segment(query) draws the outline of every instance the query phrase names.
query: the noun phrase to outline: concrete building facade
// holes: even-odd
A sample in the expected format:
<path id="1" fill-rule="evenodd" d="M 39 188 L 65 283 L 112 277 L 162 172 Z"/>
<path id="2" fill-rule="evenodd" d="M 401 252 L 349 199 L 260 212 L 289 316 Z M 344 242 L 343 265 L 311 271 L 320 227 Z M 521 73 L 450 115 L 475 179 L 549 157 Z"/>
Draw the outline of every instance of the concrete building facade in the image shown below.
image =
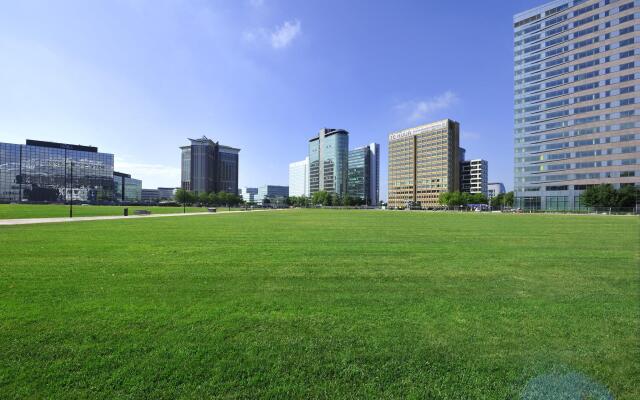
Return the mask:
<path id="1" fill-rule="evenodd" d="M 389 139 L 388 206 L 394 208 L 400 208 L 419 205 L 423 208 L 439 207 L 438 199 L 442 192 L 460 191 L 460 170 L 459 123 L 448 119 L 391 133 Z"/>
<path id="2" fill-rule="evenodd" d="M 527 210 L 581 210 L 580 194 L 590 185 L 611 184 L 617 188 L 626 185 L 640 185 L 640 85 L 638 19 L 640 1 L 580 0 L 557 0 L 514 16 L 515 176 L 514 188 L 517 207 Z"/>
<path id="3" fill-rule="evenodd" d="M 460 190 L 463 192 L 474 194 L 480 193 L 486 197 L 488 196 L 488 163 L 486 160 L 478 159 L 473 160 L 466 160 L 461 163 L 461 186 Z"/>

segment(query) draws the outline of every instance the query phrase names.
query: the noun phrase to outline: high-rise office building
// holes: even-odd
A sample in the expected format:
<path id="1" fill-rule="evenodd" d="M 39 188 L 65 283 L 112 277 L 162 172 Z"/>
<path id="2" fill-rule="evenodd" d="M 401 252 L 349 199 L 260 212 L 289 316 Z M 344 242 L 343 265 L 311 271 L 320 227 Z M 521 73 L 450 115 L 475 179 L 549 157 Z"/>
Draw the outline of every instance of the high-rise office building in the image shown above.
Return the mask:
<path id="1" fill-rule="evenodd" d="M 459 123 L 448 119 L 395 132 L 389 135 L 389 142 L 388 205 L 393 208 L 415 206 L 419 203 L 422 208 L 429 208 L 439 206 L 438 200 L 441 193 L 459 191 L 460 185 L 460 166 Z"/>
<path id="2" fill-rule="evenodd" d="M 113 175 L 114 183 L 114 200 L 117 202 L 141 202 L 142 181 L 131 177 L 131 175 L 114 171 Z"/>
<path id="3" fill-rule="evenodd" d="M 181 147 L 182 157 L 181 165 L 182 169 L 182 188 L 198 193 L 209 192 L 224 192 L 238 194 L 238 187 L 239 149 L 221 145 L 204 136 L 199 139 L 190 139 L 191 145 Z"/>
<path id="4" fill-rule="evenodd" d="M 515 105 L 515 184 L 516 207 L 525 209 L 568 210 L 581 208 L 580 193 L 593 184 L 632 185 L 640 186 L 640 97 L 638 52 L 640 40 L 637 23 L 640 7 L 639 1 L 583 0 L 559 0 L 518 14 L 514 17 Z"/>
<path id="5" fill-rule="evenodd" d="M 488 186 L 488 192 L 487 197 L 489 201 L 498 195 L 506 193 L 505 187 L 503 183 L 495 182 L 497 183 L 489 183 Z"/>
<path id="6" fill-rule="evenodd" d="M 460 191 L 468 193 L 475 194 L 479 193 L 484 195 L 485 197 L 488 196 L 488 164 L 487 160 L 477 159 L 475 160 L 466 160 L 461 163 L 461 184 Z"/>
<path id="7" fill-rule="evenodd" d="M 380 158 L 380 145 L 376 143 L 371 143 L 370 145 L 357 148 L 349 152 L 348 167 L 348 196 L 363 200 L 365 204 L 374 206 L 378 204 L 379 198 L 379 180 Z"/>
<path id="8" fill-rule="evenodd" d="M 309 140 L 309 172 L 310 196 L 319 191 L 324 191 L 342 196 L 347 193 L 348 159 L 349 136 L 347 130 L 337 129 L 331 129 L 323 128 L 317 136 Z"/>
<path id="9" fill-rule="evenodd" d="M 289 164 L 289 195 L 299 197 L 303 196 L 307 198 L 310 194 L 309 185 L 309 159 L 308 157 L 303 160 Z"/>
<path id="10" fill-rule="evenodd" d="M 62 202 L 70 200 L 89 203 L 105 203 L 114 201 L 114 154 L 99 153 L 97 147 L 66 144 L 32 140 L 27 140 L 25 145 L 0 143 L 0 202 Z"/>

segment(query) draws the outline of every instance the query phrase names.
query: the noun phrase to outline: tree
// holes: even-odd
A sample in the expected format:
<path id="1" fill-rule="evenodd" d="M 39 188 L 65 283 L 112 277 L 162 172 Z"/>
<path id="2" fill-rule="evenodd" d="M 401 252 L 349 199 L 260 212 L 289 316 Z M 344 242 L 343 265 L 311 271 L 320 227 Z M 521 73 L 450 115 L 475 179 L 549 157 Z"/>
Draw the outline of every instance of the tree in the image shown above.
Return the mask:
<path id="1" fill-rule="evenodd" d="M 581 195 L 582 204 L 588 207 L 605 208 L 617 208 L 634 207 L 637 203 L 638 193 L 638 189 L 633 186 L 628 185 L 616 190 L 611 184 L 602 184 L 588 187 Z"/>
<path id="2" fill-rule="evenodd" d="M 611 184 L 602 184 L 600 185 L 589 186 L 581 195 L 582 204 L 588 207 L 597 207 L 608 208 L 617 206 L 617 195 L 616 191 Z"/>
<path id="3" fill-rule="evenodd" d="M 513 207 L 515 203 L 515 199 L 514 192 L 513 191 L 506 193 L 504 196 L 504 205 L 507 207 Z"/>
<path id="4" fill-rule="evenodd" d="M 176 200 L 180 203 L 185 204 L 191 204 L 193 201 L 193 197 L 192 193 L 184 189 L 178 189 L 175 196 Z"/>
<path id="5" fill-rule="evenodd" d="M 229 194 L 225 192 L 222 191 L 217 193 L 218 203 L 220 206 L 225 205 L 225 206 L 229 204 Z"/>
<path id="6" fill-rule="evenodd" d="M 315 193 L 314 193 L 311 201 L 313 205 L 329 205 L 329 201 L 330 201 L 329 197 L 329 193 L 325 191 L 319 191 Z"/>
<path id="7" fill-rule="evenodd" d="M 625 185 L 620 188 L 617 192 L 617 207 L 624 208 L 631 207 L 635 207 L 638 203 L 638 199 L 640 196 L 640 189 L 639 189 L 632 185 Z"/>
<path id="8" fill-rule="evenodd" d="M 210 202 L 210 197 L 208 193 L 204 192 L 203 192 L 198 195 L 198 201 L 199 201 L 201 205 L 208 205 Z"/>
<path id="9" fill-rule="evenodd" d="M 212 192 L 208 194 L 208 204 L 216 206 L 218 205 L 219 201 L 218 195 L 214 192 Z"/>

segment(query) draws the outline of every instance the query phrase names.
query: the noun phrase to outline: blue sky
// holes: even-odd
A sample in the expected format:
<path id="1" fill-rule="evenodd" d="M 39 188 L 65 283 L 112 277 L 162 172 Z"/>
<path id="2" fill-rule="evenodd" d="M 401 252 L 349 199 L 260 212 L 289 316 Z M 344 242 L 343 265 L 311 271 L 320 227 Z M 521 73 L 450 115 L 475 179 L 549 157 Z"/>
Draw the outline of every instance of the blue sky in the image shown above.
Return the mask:
<path id="1" fill-rule="evenodd" d="M 327 0 L 283 1 L 275 0 L 179 0 L 41 1 L 0 1 L 0 141 L 22 143 L 27 138 L 91 145 L 116 155 L 116 168 L 142 179 L 144 187 L 179 186 L 179 148 L 190 137 L 207 136 L 222 143 L 241 148 L 240 185 L 287 184 L 288 164 L 306 157 L 308 139 L 323 127 L 349 129 L 351 148 L 375 141 L 382 145 L 382 198 L 386 198 L 387 136 L 390 132 L 448 117 L 461 122 L 461 145 L 467 149 L 467 158 L 488 158 L 490 181 L 501 181 L 512 188 L 513 116 L 512 15 L 543 3 L 530 0 L 437 1 Z"/>

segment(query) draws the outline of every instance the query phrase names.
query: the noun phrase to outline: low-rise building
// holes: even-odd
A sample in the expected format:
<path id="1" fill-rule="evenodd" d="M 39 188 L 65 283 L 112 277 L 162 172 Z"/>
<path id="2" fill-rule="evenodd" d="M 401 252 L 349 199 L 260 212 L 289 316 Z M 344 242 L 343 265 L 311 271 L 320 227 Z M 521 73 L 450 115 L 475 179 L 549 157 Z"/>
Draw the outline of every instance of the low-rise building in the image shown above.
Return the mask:
<path id="1" fill-rule="evenodd" d="M 157 188 L 158 192 L 158 196 L 160 201 L 174 201 L 175 199 L 175 195 L 178 188 L 168 187 L 159 187 Z"/>
<path id="2" fill-rule="evenodd" d="M 245 203 L 257 203 L 258 188 L 255 188 L 245 187 L 240 189 L 240 195 Z"/>
<path id="3" fill-rule="evenodd" d="M 258 188 L 256 199 L 256 203 L 259 205 L 264 205 L 268 204 L 276 206 L 285 205 L 286 200 L 289 196 L 289 187 L 287 186 L 265 185 Z"/>
<path id="4" fill-rule="evenodd" d="M 506 193 L 505 187 L 503 183 L 489 183 L 488 186 L 488 193 L 487 197 L 489 201 L 498 195 Z"/>
<path id="5" fill-rule="evenodd" d="M 142 202 L 147 203 L 156 203 L 160 201 L 160 195 L 158 189 L 142 189 L 141 194 L 141 198 Z"/>
<path id="6" fill-rule="evenodd" d="M 142 181 L 137 179 L 132 178 L 130 174 L 121 173 L 121 172 L 114 171 L 113 175 L 114 183 L 114 200 L 119 203 L 131 203 L 140 202 L 142 199 Z"/>

